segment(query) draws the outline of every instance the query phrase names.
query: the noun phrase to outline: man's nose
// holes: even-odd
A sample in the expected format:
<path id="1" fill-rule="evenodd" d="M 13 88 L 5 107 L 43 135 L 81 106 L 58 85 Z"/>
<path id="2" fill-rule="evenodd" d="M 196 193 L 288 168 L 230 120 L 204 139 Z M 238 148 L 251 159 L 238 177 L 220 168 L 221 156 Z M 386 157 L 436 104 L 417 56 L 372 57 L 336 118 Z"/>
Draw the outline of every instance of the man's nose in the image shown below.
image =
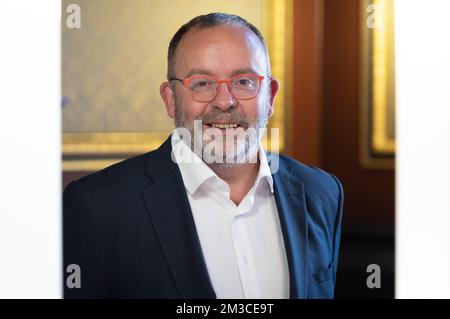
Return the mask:
<path id="1" fill-rule="evenodd" d="M 218 91 L 216 96 L 212 102 L 214 107 L 215 106 L 225 110 L 235 105 L 236 101 L 234 97 L 231 93 L 226 82 L 223 82 L 218 84 Z"/>

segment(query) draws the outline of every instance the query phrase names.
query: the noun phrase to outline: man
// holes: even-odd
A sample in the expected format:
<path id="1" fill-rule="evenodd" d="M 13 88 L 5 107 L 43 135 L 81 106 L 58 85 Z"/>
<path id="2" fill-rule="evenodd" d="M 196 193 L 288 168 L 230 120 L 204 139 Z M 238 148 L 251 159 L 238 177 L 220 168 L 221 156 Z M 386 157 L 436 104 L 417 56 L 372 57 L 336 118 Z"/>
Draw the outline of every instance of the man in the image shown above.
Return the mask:
<path id="1" fill-rule="evenodd" d="M 306 166 L 290 158 L 265 153 L 259 141 L 268 118 L 274 111 L 274 102 L 279 86 L 277 80 L 271 76 L 269 58 L 263 38 L 256 28 L 240 17 L 216 13 L 197 17 L 179 29 L 171 41 L 168 54 L 168 81 L 162 84 L 160 90 L 169 116 L 174 119 L 177 129 L 159 149 L 125 161 L 71 183 L 64 192 L 64 265 L 79 265 L 81 281 L 79 286 L 70 284 L 71 277 L 66 274 L 65 297 L 106 298 L 333 298 L 339 247 L 343 197 L 342 187 L 336 177 L 319 169 Z"/>

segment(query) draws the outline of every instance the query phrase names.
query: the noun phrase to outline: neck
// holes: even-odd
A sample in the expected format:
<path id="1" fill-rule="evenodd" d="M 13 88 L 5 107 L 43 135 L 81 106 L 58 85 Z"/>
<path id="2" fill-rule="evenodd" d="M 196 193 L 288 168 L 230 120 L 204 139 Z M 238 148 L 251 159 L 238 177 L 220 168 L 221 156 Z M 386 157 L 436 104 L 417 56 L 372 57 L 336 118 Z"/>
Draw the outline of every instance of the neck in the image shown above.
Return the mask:
<path id="1" fill-rule="evenodd" d="M 230 189 L 230 197 L 237 206 L 253 186 L 256 180 L 259 171 L 260 161 L 257 153 L 256 152 L 257 161 L 253 161 L 249 163 L 235 164 L 208 164 L 209 167 L 223 180 L 229 185 Z"/>

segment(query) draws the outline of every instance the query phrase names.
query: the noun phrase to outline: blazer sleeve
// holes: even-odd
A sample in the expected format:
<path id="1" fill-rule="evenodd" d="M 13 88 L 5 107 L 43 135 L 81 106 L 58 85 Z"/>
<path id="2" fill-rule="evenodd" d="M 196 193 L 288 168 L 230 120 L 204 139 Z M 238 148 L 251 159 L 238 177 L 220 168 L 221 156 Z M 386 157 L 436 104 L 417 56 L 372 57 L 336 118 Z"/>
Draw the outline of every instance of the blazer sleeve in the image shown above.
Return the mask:
<path id="1" fill-rule="evenodd" d="M 336 176 L 330 174 L 336 182 L 338 189 L 338 196 L 337 209 L 334 227 L 333 251 L 333 282 L 336 283 L 337 266 L 338 266 L 340 246 L 341 230 L 342 218 L 343 212 L 344 194 L 342 185 Z"/>
<path id="2" fill-rule="evenodd" d="M 75 181 L 68 185 L 63 194 L 63 244 L 64 298 L 107 298 L 105 252 L 99 225 L 88 191 L 81 181 Z M 79 266 L 80 283 L 81 287 L 73 287 L 74 276 L 73 266 L 69 265 L 74 265 Z"/>

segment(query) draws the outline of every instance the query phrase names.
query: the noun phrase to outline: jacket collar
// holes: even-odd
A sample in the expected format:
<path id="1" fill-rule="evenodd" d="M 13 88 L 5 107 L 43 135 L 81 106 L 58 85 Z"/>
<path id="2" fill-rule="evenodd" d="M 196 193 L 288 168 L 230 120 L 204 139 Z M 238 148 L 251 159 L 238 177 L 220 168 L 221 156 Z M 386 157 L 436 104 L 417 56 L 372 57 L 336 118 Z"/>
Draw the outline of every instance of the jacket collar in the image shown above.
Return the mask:
<path id="1" fill-rule="evenodd" d="M 146 204 L 148 213 L 155 232 L 159 239 L 162 250 L 173 277 L 181 298 L 216 298 L 207 270 L 189 203 L 180 173 L 177 166 L 171 159 L 170 137 L 157 151 L 150 153 L 150 159 L 145 173 L 153 180 L 152 184 L 143 190 L 143 194 Z"/>
<path id="2" fill-rule="evenodd" d="M 307 298 L 308 270 L 308 235 L 307 212 L 304 183 L 294 174 L 295 168 L 281 163 L 277 172 L 273 174 L 274 182 L 274 195 L 276 202 L 279 215 L 288 262 L 290 281 L 290 298 L 297 299 L 302 299 Z"/>

